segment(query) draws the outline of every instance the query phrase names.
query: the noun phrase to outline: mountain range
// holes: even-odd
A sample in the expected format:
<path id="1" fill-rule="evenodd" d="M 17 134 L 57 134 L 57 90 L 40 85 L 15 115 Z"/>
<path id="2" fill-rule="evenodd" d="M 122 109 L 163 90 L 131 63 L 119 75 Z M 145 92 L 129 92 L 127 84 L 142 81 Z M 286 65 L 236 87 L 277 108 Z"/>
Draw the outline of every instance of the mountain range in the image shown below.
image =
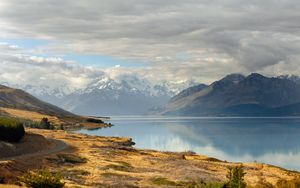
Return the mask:
<path id="1" fill-rule="evenodd" d="M 252 75 L 246 76 L 239 74 L 231 74 L 209 85 L 204 85 L 202 84 L 191 87 L 174 96 L 160 112 L 160 114 L 167 115 L 194 116 L 296 116 L 300 115 L 300 77 L 294 76 L 266 77 L 257 73 L 253 73 Z"/>
<path id="2" fill-rule="evenodd" d="M 300 78 L 294 75 L 290 76 L 286 75 L 275 77 L 267 77 L 256 73 L 246 76 L 239 74 L 230 74 L 223 78 L 208 85 L 204 84 L 197 84 L 191 81 L 173 82 L 164 82 L 157 84 L 153 84 L 146 79 L 142 79 L 132 75 L 125 75 L 117 79 L 113 79 L 106 75 L 101 75 L 90 82 L 83 88 L 78 89 L 69 85 L 60 85 L 54 88 L 43 85 L 19 85 L 2 82 L 3 85 L 21 89 L 44 101 L 76 114 L 100 116 L 125 115 L 142 115 L 151 113 L 163 115 L 196 116 L 293 116 L 300 115 Z"/>
<path id="3" fill-rule="evenodd" d="M 84 115 L 104 116 L 121 115 L 142 115 L 147 114 L 150 109 L 163 105 L 173 96 L 180 92 L 180 91 L 196 84 L 194 81 L 170 82 L 162 82 L 158 84 L 154 84 L 147 80 L 131 75 L 123 75 L 122 77 L 113 79 L 104 74 L 105 75 L 100 75 L 92 80 L 84 87 L 79 89 L 70 85 L 60 85 L 54 88 L 43 85 L 28 85 L 14 84 L 3 82 L 1 84 L 12 87 L 21 89 L 42 100 L 74 113 Z"/>

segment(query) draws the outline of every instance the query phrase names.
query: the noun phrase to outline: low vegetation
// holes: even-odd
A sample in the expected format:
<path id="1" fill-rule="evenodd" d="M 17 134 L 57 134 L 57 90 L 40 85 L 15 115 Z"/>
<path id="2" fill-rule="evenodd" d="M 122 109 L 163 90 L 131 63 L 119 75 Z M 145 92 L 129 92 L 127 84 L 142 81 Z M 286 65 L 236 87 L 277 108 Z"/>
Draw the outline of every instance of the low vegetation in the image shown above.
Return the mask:
<path id="1" fill-rule="evenodd" d="M 25 127 L 35 128 L 40 129 L 46 129 L 51 130 L 55 129 L 54 125 L 48 120 L 49 119 L 45 117 L 43 118 L 42 118 L 40 122 L 32 121 L 28 120 L 24 122 Z"/>
<path id="2" fill-rule="evenodd" d="M 112 169 L 118 171 L 128 172 L 132 172 L 134 170 L 134 166 L 133 168 L 129 163 L 123 162 L 119 161 L 121 162 L 116 162 L 119 164 L 110 164 L 104 167 L 104 170 Z"/>
<path id="3" fill-rule="evenodd" d="M 229 179 L 226 185 L 226 187 L 231 188 L 246 188 L 247 184 L 245 183 L 244 178 L 245 174 L 242 166 L 233 166 L 235 167 L 230 167 L 229 170 L 227 177 Z"/>
<path id="4" fill-rule="evenodd" d="M 279 180 L 276 185 L 276 188 L 299 188 L 300 186 L 300 177 L 299 177 L 297 178 L 296 178 L 292 180 Z"/>
<path id="5" fill-rule="evenodd" d="M 19 178 L 20 182 L 24 183 L 26 186 L 34 188 L 63 188 L 65 183 L 62 182 L 62 178 L 60 175 L 60 174 L 49 172 L 51 171 L 46 170 L 42 170 L 40 171 L 35 172 L 31 171 L 27 172 L 26 174 Z"/>
<path id="6" fill-rule="evenodd" d="M 102 173 L 101 176 L 107 178 L 130 178 L 130 176 L 123 174 L 108 172 L 104 172 L 106 173 Z"/>
<path id="7" fill-rule="evenodd" d="M 57 155 L 59 159 L 63 162 L 71 163 L 75 164 L 76 163 L 86 163 L 87 161 L 87 159 L 73 154 L 59 154 Z"/>
<path id="8" fill-rule="evenodd" d="M 200 180 L 202 181 L 194 181 L 190 182 L 174 181 L 168 180 L 167 178 L 161 177 L 156 177 L 158 178 L 153 178 L 149 181 L 153 182 L 151 183 L 157 186 L 177 187 L 195 188 L 229 188 L 225 183 L 219 182 L 207 182 Z M 231 187 L 234 188 L 239 188 L 237 187 Z"/>
<path id="9" fill-rule="evenodd" d="M 176 182 L 169 180 L 165 178 L 159 177 L 151 179 L 151 182 L 156 185 L 159 186 L 178 186 L 178 184 Z"/>
<path id="10" fill-rule="evenodd" d="M 93 118 L 88 118 L 87 117 L 86 122 L 93 123 L 104 123 L 102 120 Z"/>
<path id="11" fill-rule="evenodd" d="M 4 117 L 0 117 L 0 141 L 15 142 L 16 142 L 20 141 L 23 137 L 25 133 L 24 127 L 23 126 L 23 122 L 20 120 L 13 118 Z"/>

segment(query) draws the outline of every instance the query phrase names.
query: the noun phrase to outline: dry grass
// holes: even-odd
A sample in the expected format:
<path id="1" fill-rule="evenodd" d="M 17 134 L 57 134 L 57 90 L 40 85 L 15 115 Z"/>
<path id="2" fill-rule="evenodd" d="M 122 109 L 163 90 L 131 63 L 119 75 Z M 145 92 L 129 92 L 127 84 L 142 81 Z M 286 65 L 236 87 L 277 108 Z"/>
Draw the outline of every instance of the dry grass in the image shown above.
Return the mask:
<path id="1" fill-rule="evenodd" d="M 67 186 L 71 186 L 92 187 L 97 185 L 114 186 L 122 185 L 125 187 L 129 186 L 144 187 L 153 187 L 159 184 L 164 184 L 171 187 L 176 184 L 184 184 L 181 182 L 197 182 L 200 180 L 207 182 L 223 182 L 227 180 L 226 175 L 230 166 L 241 164 L 225 162 L 204 156 L 186 153 L 166 152 L 162 152 L 151 150 L 141 150 L 132 148 L 127 143 L 131 140 L 127 138 L 109 137 L 102 137 L 83 135 L 61 131 L 54 131 L 29 129 L 29 131 L 40 134 L 67 142 L 73 149 L 63 152 L 83 157 L 87 159 L 86 163 L 74 164 L 63 163 L 53 160 L 45 160 L 50 157 L 45 155 L 44 159 L 38 160 L 32 159 L 33 161 L 40 162 L 45 167 L 65 172 Z M 264 181 L 275 185 L 279 179 L 293 180 L 300 173 L 285 170 L 277 167 L 263 164 L 251 163 L 244 165 L 246 174 L 245 179 L 248 184 L 253 186 L 263 179 Z M 84 169 L 84 176 L 73 172 L 80 172 Z M 25 165 L 24 160 L 21 165 Z M 80 181 L 77 180 L 80 175 Z"/>
<path id="2" fill-rule="evenodd" d="M 89 117 L 81 116 L 83 117 L 79 116 L 77 118 L 63 117 L 65 118 L 58 117 L 51 115 L 44 114 L 37 112 L 25 110 L 16 109 L 10 108 L 6 108 L 0 107 L 0 112 L 4 113 L 9 116 L 14 117 L 31 120 L 32 121 L 36 122 L 40 122 L 42 118 L 48 118 L 49 121 L 55 125 L 59 125 L 64 124 L 66 128 L 70 128 L 74 127 L 75 129 L 79 124 L 79 127 L 84 127 L 88 129 L 94 129 L 107 127 L 111 125 L 109 125 L 105 123 L 94 123 L 86 122 L 86 118 L 90 118 Z"/>
<path id="3" fill-rule="evenodd" d="M 0 184 L 0 188 L 22 188 L 20 186 L 14 185 L 8 185 Z"/>
<path id="4" fill-rule="evenodd" d="M 24 119 L 28 119 L 33 121 L 37 121 L 37 122 L 41 121 L 41 119 L 45 117 L 49 119 L 49 121 L 55 124 L 59 124 L 63 123 L 60 119 L 54 116 L 47 115 L 36 112 L 31 111 L 23 110 L 8 108 L 1 108 L 1 110 L 13 117 L 23 118 Z"/>

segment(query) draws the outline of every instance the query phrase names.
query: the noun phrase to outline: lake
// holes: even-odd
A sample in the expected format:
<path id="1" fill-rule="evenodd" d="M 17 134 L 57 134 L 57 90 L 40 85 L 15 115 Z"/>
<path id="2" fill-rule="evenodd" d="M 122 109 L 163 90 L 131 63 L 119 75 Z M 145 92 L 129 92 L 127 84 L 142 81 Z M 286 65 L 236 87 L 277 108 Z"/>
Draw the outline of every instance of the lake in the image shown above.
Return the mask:
<path id="1" fill-rule="evenodd" d="M 165 151 L 193 151 L 197 153 L 206 155 L 223 160 L 239 162 L 252 162 L 254 161 L 276 165 L 290 169 L 300 171 L 300 118 L 210 118 L 158 117 L 113 117 L 110 121 L 114 126 L 109 128 L 94 130 L 79 130 L 78 132 L 92 135 L 109 136 L 116 136 L 131 137 L 136 144 L 135 147 Z"/>

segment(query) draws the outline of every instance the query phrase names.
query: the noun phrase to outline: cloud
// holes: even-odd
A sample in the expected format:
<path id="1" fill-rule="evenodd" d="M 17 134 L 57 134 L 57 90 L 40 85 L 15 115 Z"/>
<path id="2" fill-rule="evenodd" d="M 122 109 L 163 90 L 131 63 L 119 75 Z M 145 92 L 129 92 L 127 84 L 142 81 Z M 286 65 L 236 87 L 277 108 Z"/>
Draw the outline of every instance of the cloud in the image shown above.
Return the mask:
<path id="1" fill-rule="evenodd" d="M 11 45 L 0 45 L 1 49 L 0 58 L 0 82 L 7 82 L 11 84 L 35 85 L 42 86 L 46 86 L 51 88 L 64 87 L 72 87 L 68 89 L 76 89 L 84 87 L 94 78 L 105 74 L 103 71 L 96 68 L 89 67 L 85 67 L 75 62 L 67 61 L 61 58 L 57 57 L 47 57 L 35 56 L 30 54 L 26 54 L 23 50 L 18 50 L 16 54 L 15 50 L 11 51 Z M 12 49 L 15 49 L 14 45 Z"/>
<path id="2" fill-rule="evenodd" d="M 16 45 L 12 45 L 7 43 L 1 43 L 0 41 L 0 50 L 2 53 L 5 52 L 16 52 L 20 50 L 22 49 L 20 47 Z"/>
<path id="3" fill-rule="evenodd" d="M 241 0 L 212 1 L 204 0 L 188 0 L 184 1 L 176 0 L 130 0 L 126 1 L 116 0 L 89 1 L 57 0 L 30 0 L 22 3 L 16 0 L 7 0 L 0 3 L 0 37 L 21 38 L 35 38 L 53 41 L 40 49 L 45 53 L 61 54 L 66 53 L 97 54 L 111 56 L 126 59 L 133 59 L 138 62 L 143 63 L 148 62 L 150 66 L 139 70 L 141 74 L 147 72 L 147 76 L 157 80 L 157 74 L 162 70 L 161 79 L 196 79 L 203 82 L 208 82 L 233 72 L 247 73 L 252 72 L 260 72 L 272 75 L 283 73 L 300 73 L 299 68 L 293 69 L 298 65 L 300 50 L 300 12 L 300 2 L 292 0 L 277 1 L 269 0 L 262 1 L 256 0 L 246 2 Z M 180 54 L 185 54 L 184 59 Z"/>

